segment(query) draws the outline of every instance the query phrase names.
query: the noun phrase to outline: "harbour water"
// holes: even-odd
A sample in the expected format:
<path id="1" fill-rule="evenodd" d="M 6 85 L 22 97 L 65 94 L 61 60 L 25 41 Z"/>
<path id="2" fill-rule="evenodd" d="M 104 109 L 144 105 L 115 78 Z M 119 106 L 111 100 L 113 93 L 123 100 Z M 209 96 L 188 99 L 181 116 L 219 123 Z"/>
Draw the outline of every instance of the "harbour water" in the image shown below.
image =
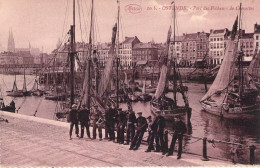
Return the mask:
<path id="1" fill-rule="evenodd" d="M 260 165 L 260 128 L 258 122 L 235 122 L 228 120 L 223 120 L 216 116 L 207 113 L 203 111 L 199 103 L 200 98 L 205 94 L 204 85 L 196 83 L 184 83 L 189 88 L 188 95 L 190 105 L 192 109 L 191 124 L 191 128 L 188 133 L 193 136 L 224 141 L 240 143 L 248 146 L 252 145 L 256 145 L 255 157 L 256 155 L 256 163 Z M 18 113 L 28 115 L 34 115 L 36 111 L 36 117 L 49 119 L 53 119 L 54 114 L 57 103 L 56 101 L 47 100 L 42 97 L 27 96 L 29 97 L 23 97 L 15 98 L 14 99 Z M 231 160 L 231 153 L 233 146 L 222 143 L 208 143 L 208 156 L 221 159 L 222 160 Z M 202 140 L 198 140 L 190 137 L 184 137 L 184 147 L 183 151 L 199 155 L 202 155 Z M 0 79 L 2 94 L 3 92 L 5 102 L 9 102 L 14 98 L 6 96 L 5 95 L 7 90 L 11 90 L 13 85 L 14 79 L 14 75 L 1 75 Z M 234 146 L 237 152 L 236 162 L 248 164 L 249 162 L 249 149 L 244 147 Z M 142 111 L 144 116 L 146 117 L 150 115 L 150 102 L 145 103 L 137 102 L 132 104 L 135 112 Z M 32 88 L 35 76 L 27 75 L 26 78 L 28 90 Z M 22 89 L 23 83 L 23 75 L 16 75 L 18 89 Z M 171 123 L 167 123 L 167 127 L 171 130 Z M 124 104 L 119 105 L 124 109 L 127 106 Z M 169 144 L 170 146 L 171 137 L 169 134 Z M 182 95 L 178 95 L 180 101 Z M 169 92 L 167 96 L 172 96 Z"/>

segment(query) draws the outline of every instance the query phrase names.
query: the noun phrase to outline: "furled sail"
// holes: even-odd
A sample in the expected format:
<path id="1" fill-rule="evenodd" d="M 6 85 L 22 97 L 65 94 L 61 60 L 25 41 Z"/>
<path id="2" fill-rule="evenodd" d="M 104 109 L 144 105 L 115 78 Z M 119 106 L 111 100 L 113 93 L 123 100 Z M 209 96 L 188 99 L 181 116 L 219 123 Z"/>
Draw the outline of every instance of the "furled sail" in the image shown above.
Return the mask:
<path id="1" fill-rule="evenodd" d="M 170 27 L 168 31 L 167 40 L 166 54 L 167 53 L 165 57 L 164 58 L 164 64 L 163 64 L 161 69 L 160 76 L 156 91 L 154 97 L 156 99 L 160 98 L 164 92 L 166 86 L 167 76 L 168 69 L 167 64 L 168 61 L 167 61 L 169 49 L 170 38 L 172 33 L 171 26 Z"/>
<path id="2" fill-rule="evenodd" d="M 13 87 L 12 91 L 14 92 L 18 91 L 17 85 L 16 82 L 16 77 L 15 75 L 15 80 L 13 84 Z"/>
<path id="3" fill-rule="evenodd" d="M 114 28 L 113 26 L 112 39 L 112 44 L 110 48 L 109 55 L 111 56 L 109 56 L 105 67 L 104 72 L 101 78 L 98 88 L 98 93 L 99 97 L 102 97 L 107 89 L 109 84 L 109 82 L 111 79 L 112 72 L 113 68 L 113 63 L 115 58 L 114 54 L 115 46 L 116 33 L 117 29 L 117 24 L 115 24 Z"/>
<path id="4" fill-rule="evenodd" d="M 144 80 L 143 83 L 142 94 L 145 94 L 146 92 L 146 80 Z"/>

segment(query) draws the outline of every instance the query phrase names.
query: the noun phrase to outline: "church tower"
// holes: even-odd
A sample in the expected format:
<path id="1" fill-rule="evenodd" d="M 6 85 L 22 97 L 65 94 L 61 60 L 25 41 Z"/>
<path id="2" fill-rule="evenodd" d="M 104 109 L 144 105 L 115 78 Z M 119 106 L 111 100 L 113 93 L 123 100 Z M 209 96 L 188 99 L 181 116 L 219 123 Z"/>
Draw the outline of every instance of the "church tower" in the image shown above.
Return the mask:
<path id="1" fill-rule="evenodd" d="M 12 29 L 10 30 L 9 31 L 8 43 L 7 50 L 9 52 L 15 52 L 15 45 L 13 35 Z"/>

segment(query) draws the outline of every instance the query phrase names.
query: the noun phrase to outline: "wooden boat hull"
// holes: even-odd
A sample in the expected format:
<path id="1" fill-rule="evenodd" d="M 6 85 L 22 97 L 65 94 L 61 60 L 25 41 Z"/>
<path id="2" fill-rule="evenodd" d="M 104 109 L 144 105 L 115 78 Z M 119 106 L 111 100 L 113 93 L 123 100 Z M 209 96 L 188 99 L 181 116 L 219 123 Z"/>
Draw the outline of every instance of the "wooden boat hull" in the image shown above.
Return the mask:
<path id="1" fill-rule="evenodd" d="M 252 105 L 243 107 L 236 107 L 232 108 L 228 107 L 224 108 L 223 106 L 216 106 L 208 102 L 201 102 L 202 109 L 209 113 L 222 117 L 230 119 L 235 119 L 239 120 L 244 119 L 251 119 L 255 118 L 256 114 L 259 113 L 260 108 L 259 104 Z"/>
<path id="2" fill-rule="evenodd" d="M 24 96 L 22 92 L 10 92 L 6 94 L 8 95 L 6 96 L 15 97 L 23 97 Z"/>
<path id="3" fill-rule="evenodd" d="M 154 116 L 158 115 L 156 113 L 157 111 L 161 111 L 161 115 L 167 120 L 169 121 L 174 119 L 174 117 L 179 116 L 183 118 L 184 119 L 189 121 L 191 117 L 191 113 L 192 109 L 190 107 L 188 108 L 183 106 L 179 106 L 174 109 L 168 110 L 162 110 L 157 107 L 151 102 L 150 106 L 151 110 L 151 112 Z"/>
<path id="4" fill-rule="evenodd" d="M 0 110 L 10 112 L 15 113 L 15 108 L 10 106 L 6 106 L 0 109 Z"/>

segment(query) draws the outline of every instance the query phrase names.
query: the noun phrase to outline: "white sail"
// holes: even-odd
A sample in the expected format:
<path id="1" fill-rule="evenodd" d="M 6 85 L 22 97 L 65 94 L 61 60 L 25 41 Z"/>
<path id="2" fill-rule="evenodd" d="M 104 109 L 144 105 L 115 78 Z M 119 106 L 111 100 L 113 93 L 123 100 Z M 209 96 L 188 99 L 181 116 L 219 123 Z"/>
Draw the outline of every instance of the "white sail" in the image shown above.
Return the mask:
<path id="1" fill-rule="evenodd" d="M 218 73 L 213 83 L 208 91 L 200 101 L 203 101 L 208 99 L 209 98 L 214 101 L 219 105 L 223 103 L 223 101 L 225 98 L 225 94 L 223 94 L 219 95 L 219 93 L 225 90 L 233 79 L 235 62 L 237 47 L 237 43 L 236 43 L 230 39 L 227 43 L 227 48 L 225 53 L 224 58 Z M 218 93 L 217 95 L 215 94 Z"/>

